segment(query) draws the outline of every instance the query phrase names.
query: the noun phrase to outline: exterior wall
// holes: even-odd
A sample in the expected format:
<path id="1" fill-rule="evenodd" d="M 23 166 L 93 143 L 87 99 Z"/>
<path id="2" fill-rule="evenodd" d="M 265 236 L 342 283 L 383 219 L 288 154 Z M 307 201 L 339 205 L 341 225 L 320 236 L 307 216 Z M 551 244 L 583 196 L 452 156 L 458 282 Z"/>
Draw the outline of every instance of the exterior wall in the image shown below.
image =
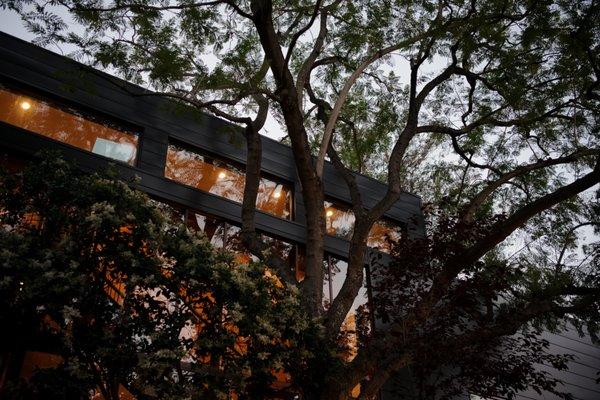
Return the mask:
<path id="1" fill-rule="evenodd" d="M 569 325 L 565 331 L 555 334 L 546 331 L 540 336 L 550 342 L 548 352 L 552 354 L 571 354 L 574 358 L 569 364 L 569 370 L 560 371 L 550 367 L 540 366 L 539 370 L 544 371 L 554 377 L 560 379 L 563 383 L 557 387 L 559 391 L 570 394 L 574 400 L 600 400 L 600 345 L 592 343 L 591 338 L 587 335 L 581 337 L 574 327 Z M 548 392 L 537 393 L 534 389 L 517 393 L 514 400 L 558 400 L 562 398 Z M 470 400 L 486 400 L 475 395 L 471 395 Z"/>
<path id="2" fill-rule="evenodd" d="M 549 352 L 556 354 L 573 354 L 574 360 L 570 362 L 568 371 L 558 371 L 552 368 L 547 368 L 541 369 L 562 380 L 565 385 L 559 386 L 559 390 L 572 394 L 574 399 L 579 400 L 596 400 L 600 399 L 600 345 L 593 344 L 589 336 L 580 337 L 576 330 L 570 326 L 566 331 L 558 334 L 554 334 L 547 332 L 542 333 L 542 337 L 550 342 Z M 539 394 L 531 390 L 520 393 L 516 398 L 518 400 L 557 400 L 560 398 L 555 395 L 548 393 Z"/>
<path id="3" fill-rule="evenodd" d="M 559 371 L 550 367 L 540 366 L 540 371 L 545 371 L 552 376 L 562 380 L 563 384 L 556 387 L 559 391 L 570 394 L 574 400 L 600 400 L 600 345 L 592 343 L 591 338 L 585 334 L 582 338 L 573 327 L 569 326 L 566 331 L 556 334 L 545 332 L 540 336 L 550 343 L 548 351 L 552 354 L 571 354 L 574 358 L 569 364 L 569 370 Z M 412 381 L 409 369 L 405 369 L 398 374 L 394 382 L 390 382 L 382 392 L 381 400 L 417 399 L 416 389 Z M 562 398 L 547 392 L 538 393 L 532 389 L 518 393 L 514 400 L 558 400 Z M 456 400 L 491 400 L 479 397 L 475 394 L 466 395 L 456 397 Z M 500 397 L 492 400 L 501 400 Z"/>
<path id="4" fill-rule="evenodd" d="M 186 144 L 243 165 L 246 157 L 245 140 L 239 127 L 162 97 L 143 95 L 148 93 L 143 89 L 8 35 L 0 33 L 0 81 L 38 91 L 54 99 L 98 112 L 136 127 L 141 131 L 137 162 L 133 167 L 118 162 L 118 168 L 125 178 L 135 176 L 141 178 L 139 187 L 150 194 L 227 220 L 235 224 L 240 222 L 241 204 L 164 179 L 164 172 L 167 149 L 170 140 Z M 291 148 L 263 136 L 263 150 L 262 169 L 264 173 L 293 185 L 295 192 L 294 200 L 295 220 L 287 221 L 262 212 L 257 212 L 257 228 L 267 234 L 300 244 L 305 241 L 304 207 L 295 170 Z M 75 159 L 83 168 L 94 169 L 105 167 L 111 160 L 48 139 L 0 122 L 0 146 L 8 150 L 30 155 L 41 149 L 50 148 L 59 149 L 70 158 Z M 385 215 L 387 219 L 405 225 L 410 234 L 420 235 L 424 231 L 419 197 L 404 193 L 399 200 Z M 346 204 L 351 200 L 345 184 L 332 165 L 327 164 L 324 173 L 324 183 L 327 197 Z M 374 205 L 386 192 L 385 184 L 361 175 L 356 177 L 366 205 Z M 348 241 L 328 236 L 325 241 L 326 252 L 345 259 L 348 249 Z"/>

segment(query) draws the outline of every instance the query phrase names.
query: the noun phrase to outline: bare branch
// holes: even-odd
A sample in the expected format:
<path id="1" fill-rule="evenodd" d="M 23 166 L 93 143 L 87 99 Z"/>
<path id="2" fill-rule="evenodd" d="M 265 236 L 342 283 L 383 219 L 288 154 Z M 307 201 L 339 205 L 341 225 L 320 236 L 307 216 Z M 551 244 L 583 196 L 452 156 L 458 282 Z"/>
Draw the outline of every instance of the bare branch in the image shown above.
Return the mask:
<path id="1" fill-rule="evenodd" d="M 300 69 L 297 76 L 296 85 L 299 101 L 301 104 L 302 100 L 302 93 L 305 87 L 305 83 L 309 78 L 311 72 L 315 61 L 321 52 L 327 32 L 327 10 L 323 10 L 321 13 L 320 24 L 320 30 L 312 50 Z"/>
<path id="2" fill-rule="evenodd" d="M 417 94 L 417 86 L 418 68 L 429 55 L 434 39 L 429 39 L 419 57 L 411 65 L 411 74 L 409 112 L 406 125 L 394 147 L 388 168 L 388 190 L 382 199 L 368 211 L 359 210 L 360 214 L 356 216 L 355 224 L 350 242 L 350 247 L 347 272 L 346 278 L 338 295 L 333 301 L 327 314 L 326 327 L 330 334 L 334 334 L 339 328 L 358 293 L 363 279 L 364 257 L 368 235 L 373 223 L 382 216 L 385 211 L 389 209 L 399 197 L 401 192 L 399 174 L 401 160 L 411 140 L 415 135 L 418 122 L 418 113 L 421 105 L 427 95 L 439 84 L 452 75 L 452 66 L 456 63 L 453 55 L 453 64 L 433 79 Z M 328 123 L 332 120 L 331 115 Z"/>
<path id="3" fill-rule="evenodd" d="M 268 115 L 269 103 L 265 97 L 260 95 L 256 95 L 255 99 L 259 107 L 258 113 L 254 120 L 250 121 L 247 125 L 245 131 L 247 150 L 244 193 L 242 203 L 242 226 L 241 235 L 245 246 L 255 255 L 269 266 L 274 268 L 287 284 L 296 284 L 295 277 L 289 265 L 277 255 L 270 251 L 268 246 L 260 237 L 256 230 L 255 224 L 256 204 L 260 182 L 260 177 L 262 153 L 262 140 L 258 131 L 264 126 Z"/>
<path id="4" fill-rule="evenodd" d="M 316 2 L 311 16 L 309 22 L 292 37 L 285 59 L 285 65 L 289 64 L 290 59 L 297 41 L 305 32 L 309 30 L 318 15 L 321 6 L 322 0 L 317 0 Z M 323 30 L 323 27 L 320 28 Z M 322 17 L 323 19 L 323 14 Z M 323 21 L 322 24 L 323 26 Z"/>
<path id="5" fill-rule="evenodd" d="M 322 176 L 323 167 L 325 158 L 333 132 L 334 127 L 341 112 L 341 110 L 349 94 L 351 89 L 364 70 L 383 57 L 397 50 L 415 43 L 428 36 L 431 32 L 427 31 L 408 39 L 382 49 L 374 53 L 365 59 L 346 81 L 335 103 L 325 128 L 316 163 L 316 171 L 318 176 Z"/>
<path id="6" fill-rule="evenodd" d="M 307 226 L 305 276 L 301 286 L 304 304 L 309 313 L 316 316 L 322 314 L 322 284 L 324 277 L 322 263 L 324 251 L 323 240 L 325 228 L 323 189 L 321 180 L 315 173 L 308 137 L 304 124 L 304 118 L 302 114 L 293 77 L 286 63 L 280 43 L 273 24 L 272 5 L 271 0 L 252 0 L 251 5 L 253 20 L 262 46 L 269 61 L 278 92 L 281 97 L 279 102 L 293 150 L 294 158 L 300 182 L 302 186 L 302 194 L 305 205 Z"/>
<path id="7" fill-rule="evenodd" d="M 563 266 L 562 262 L 567 250 L 569 246 L 569 237 L 577 230 L 583 227 L 590 226 L 600 226 L 600 221 L 590 221 L 586 222 L 580 223 L 570 228 L 565 237 L 564 243 L 556 263 L 555 270 L 557 273 L 561 272 Z"/>
<path id="8" fill-rule="evenodd" d="M 534 163 L 518 167 L 509 172 L 503 174 L 497 179 L 487 184 L 485 188 L 474 197 L 469 204 L 465 206 L 462 212 L 462 217 L 464 221 L 471 222 L 474 214 L 477 210 L 497 188 L 516 177 L 522 176 L 532 171 L 537 170 L 556 165 L 569 163 L 577 161 L 586 156 L 590 156 L 598 153 L 598 150 L 592 149 L 584 149 L 564 157 L 552 158 L 547 159 Z"/>
<path id="9" fill-rule="evenodd" d="M 331 143 L 328 153 L 332 162 L 340 174 L 341 174 L 349 189 L 350 194 L 354 213 L 357 218 L 363 213 L 361 195 L 355 177 L 352 173 L 343 163 L 337 152 Z"/>
<path id="10" fill-rule="evenodd" d="M 562 187 L 527 204 L 504 220 L 496 223 L 492 226 L 488 235 L 447 263 L 445 270 L 435 278 L 427 299 L 421 306 L 425 309 L 431 308 L 443 295 L 445 291 L 464 265 L 470 265 L 484 255 L 495 246 L 507 238 L 511 233 L 520 228 L 531 218 L 553 207 L 557 204 L 582 192 L 594 186 L 600 182 L 600 159 L 599 157 L 594 168 L 591 172 L 567 185 Z"/>

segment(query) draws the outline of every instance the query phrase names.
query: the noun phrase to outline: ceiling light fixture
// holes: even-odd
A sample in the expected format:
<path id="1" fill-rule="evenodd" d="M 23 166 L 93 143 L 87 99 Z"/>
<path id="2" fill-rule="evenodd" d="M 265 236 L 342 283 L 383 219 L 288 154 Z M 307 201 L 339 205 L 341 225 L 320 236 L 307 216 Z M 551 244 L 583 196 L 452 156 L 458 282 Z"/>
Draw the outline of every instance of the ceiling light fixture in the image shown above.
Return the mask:
<path id="1" fill-rule="evenodd" d="M 226 173 L 225 172 L 221 172 L 218 174 L 218 178 L 220 179 L 224 179 L 226 177 Z"/>
<path id="2" fill-rule="evenodd" d="M 21 101 L 20 107 L 24 110 L 29 110 L 31 108 L 31 104 L 29 102 L 25 101 L 23 101 L 22 103 Z"/>

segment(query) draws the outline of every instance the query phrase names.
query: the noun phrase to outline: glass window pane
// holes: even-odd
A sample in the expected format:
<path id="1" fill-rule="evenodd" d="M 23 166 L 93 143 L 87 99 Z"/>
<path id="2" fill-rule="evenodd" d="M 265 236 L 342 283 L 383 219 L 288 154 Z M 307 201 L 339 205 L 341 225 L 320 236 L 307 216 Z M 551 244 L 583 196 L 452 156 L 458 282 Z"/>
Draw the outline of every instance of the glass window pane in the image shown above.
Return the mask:
<path id="1" fill-rule="evenodd" d="M 354 214 L 349 208 L 326 201 L 325 204 L 326 224 L 327 234 L 350 240 L 354 226 L 355 220 Z M 373 224 L 368 236 L 367 243 L 369 247 L 376 248 L 384 252 L 390 252 L 393 244 L 398 242 L 402 234 L 402 226 L 386 220 L 379 220 Z"/>
<path id="2" fill-rule="evenodd" d="M 236 263 L 241 264 L 247 264 L 252 260 L 257 261 L 257 258 L 247 251 L 241 240 L 241 229 L 236 226 L 219 219 L 204 215 L 196 211 L 187 210 L 186 225 L 191 229 L 204 232 L 214 247 L 228 250 L 234 253 Z M 303 263 L 304 261 L 302 249 L 300 246 L 293 244 L 261 234 L 261 238 L 268 246 L 269 250 L 285 261 L 289 266 L 291 271 L 295 271 L 297 280 L 300 281 L 304 279 Z"/>
<path id="3" fill-rule="evenodd" d="M 358 341 L 359 319 L 364 319 L 365 316 L 364 311 L 368 311 L 368 292 L 366 275 L 367 271 L 364 270 L 365 278 L 356 298 L 342 325 L 343 339 L 347 348 L 345 356 L 348 362 L 355 357 L 358 347 Z M 331 256 L 327 255 L 324 260 L 325 276 L 323 299 L 324 308 L 330 307 L 331 299 L 335 299 L 339 293 L 347 275 L 347 262 L 335 258 Z M 369 325 L 371 320 L 367 319 Z"/>
<path id="4" fill-rule="evenodd" d="M 376 248 L 383 252 L 390 253 L 394 244 L 398 243 L 403 233 L 402 227 L 387 220 L 378 220 L 372 227 L 369 233 L 369 236 L 367 240 L 367 244 L 369 247 Z"/>
<path id="5" fill-rule="evenodd" d="M 290 270 L 294 272 L 296 280 L 301 283 L 305 276 L 304 265 L 304 254 L 303 247 L 299 245 L 287 242 L 264 235 L 261 235 L 262 240 L 267 244 L 271 252 L 286 262 L 289 266 Z"/>
<path id="6" fill-rule="evenodd" d="M 241 203 L 243 198 L 246 174 L 233 166 L 216 159 L 170 144 L 168 150 L 165 171 L 165 177 L 216 195 Z M 261 177 L 257 199 L 257 208 L 261 210 L 285 219 L 291 219 L 292 201 L 292 190 L 285 185 Z"/>
<path id="7" fill-rule="evenodd" d="M 351 238 L 352 233 L 354 226 L 355 218 L 353 214 L 349 209 L 335 205 L 331 202 L 325 201 L 326 224 L 327 234 L 347 239 Z"/>
<path id="8" fill-rule="evenodd" d="M 138 135 L 113 126 L 105 122 L 95 122 L 73 109 L 57 105 L 44 100 L 28 96 L 0 85 L 0 121 L 13 125 L 84 150 L 133 165 L 135 163 L 138 141 Z"/>
<path id="9" fill-rule="evenodd" d="M 49 368 L 55 368 L 58 366 L 64 361 L 62 357 L 58 355 L 44 352 L 34 351 L 25 351 L 20 373 L 20 378 L 27 380 L 31 379 L 37 371 Z"/>
<path id="10" fill-rule="evenodd" d="M 164 214 L 170 221 L 175 223 L 180 222 L 185 222 L 185 209 L 179 206 L 170 203 L 155 199 L 151 199 L 150 202 Z"/>

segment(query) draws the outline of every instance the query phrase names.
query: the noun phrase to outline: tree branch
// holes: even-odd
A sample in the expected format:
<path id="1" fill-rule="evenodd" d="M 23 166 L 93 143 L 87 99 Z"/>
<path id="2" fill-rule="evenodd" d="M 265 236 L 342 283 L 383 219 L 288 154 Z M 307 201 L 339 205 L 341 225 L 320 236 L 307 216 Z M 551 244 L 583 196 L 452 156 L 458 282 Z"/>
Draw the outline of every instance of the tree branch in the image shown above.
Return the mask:
<path id="1" fill-rule="evenodd" d="M 557 204 L 582 192 L 594 186 L 600 182 L 600 156 L 593 170 L 584 176 L 565 186 L 559 188 L 554 191 L 535 200 L 520 209 L 504 220 L 496 223 L 490 229 L 489 234 L 454 258 L 448 261 L 443 271 L 434 280 L 431 288 L 427 297 L 419 307 L 425 312 L 441 299 L 454 278 L 459 274 L 463 266 L 472 264 L 515 231 L 521 227 L 531 218 L 553 207 Z"/>
<path id="2" fill-rule="evenodd" d="M 327 32 L 327 10 L 323 10 L 321 13 L 320 24 L 320 30 L 312 50 L 307 58 L 302 65 L 298 73 L 296 81 L 296 87 L 300 104 L 302 101 L 302 93 L 304 89 L 306 81 L 309 79 L 315 61 L 321 52 Z"/>
<path id="3" fill-rule="evenodd" d="M 588 221 L 586 222 L 580 223 L 576 225 L 569 229 L 569 231 L 565 237 L 564 243 L 556 263 L 555 269 L 556 273 L 561 272 L 563 266 L 562 261 L 564 257 L 569 246 L 569 242 L 568 237 L 570 237 L 574 232 L 580 228 L 588 226 L 600 226 L 600 221 Z"/>
<path id="4" fill-rule="evenodd" d="M 311 316 L 319 316 L 322 311 L 322 284 L 324 277 L 322 264 L 324 251 L 323 240 L 325 228 L 323 189 L 321 180 L 315 172 L 308 138 L 294 80 L 287 65 L 276 33 L 273 25 L 272 12 L 272 4 L 270 0 L 251 0 L 253 19 L 260 41 L 270 65 L 280 98 L 279 102 L 293 150 L 295 163 L 302 188 L 302 194 L 305 205 L 307 230 L 305 276 L 301 286 L 303 302 Z"/>
<path id="5" fill-rule="evenodd" d="M 248 123 L 245 130 L 247 153 L 245 176 L 245 184 L 242 205 L 242 225 L 241 234 L 242 240 L 247 249 L 268 265 L 276 270 L 278 274 L 287 284 L 296 285 L 295 275 L 288 264 L 278 256 L 269 250 L 269 246 L 262 240 L 256 230 L 255 224 L 256 204 L 260 182 L 260 177 L 262 153 L 262 141 L 259 132 L 264 125 L 268 115 L 269 103 L 265 97 L 257 95 L 255 98 L 259 106 L 259 110 L 255 119 Z"/>
<path id="6" fill-rule="evenodd" d="M 343 163 L 337 152 L 331 142 L 328 153 L 332 162 L 338 171 L 342 176 L 348 187 L 350 193 L 353 211 L 359 218 L 362 213 L 362 198 L 355 177 L 352 173 Z M 325 125 L 327 121 L 327 116 L 331 109 L 331 105 L 326 101 L 317 97 L 311 87 L 310 82 L 306 82 L 306 87 L 310 100 L 318 108 L 317 117 Z"/>
<path id="7" fill-rule="evenodd" d="M 321 6 L 322 0 L 317 0 L 314 7 L 312 14 L 308 23 L 304 27 L 294 34 L 290 42 L 287 53 L 285 59 L 285 64 L 288 65 L 295 46 L 297 41 L 305 32 L 309 30 L 318 15 Z M 321 30 L 323 30 L 323 22 L 321 22 Z M 323 20 L 323 13 L 322 18 Z M 318 35 L 321 36 L 321 34 Z"/>
<path id="8" fill-rule="evenodd" d="M 485 188 L 478 193 L 463 209 L 461 218 L 468 223 L 472 222 L 474 214 L 477 210 L 495 190 L 513 178 L 522 176 L 532 171 L 541 169 L 552 166 L 574 162 L 579 160 L 583 157 L 597 154 L 599 150 L 591 149 L 583 149 L 564 157 L 552 158 L 546 159 L 538 162 L 518 167 L 509 172 L 503 174 L 497 179 L 487 184 Z"/>
<path id="9" fill-rule="evenodd" d="M 316 163 L 316 171 L 318 176 L 322 176 L 323 167 L 325 158 L 331 139 L 334 127 L 341 112 L 341 110 L 349 94 L 351 89 L 364 70 L 381 58 L 397 50 L 417 42 L 431 33 L 427 31 L 408 39 L 404 40 L 398 43 L 382 49 L 374 53 L 365 59 L 346 81 L 335 103 L 325 128 Z"/>

